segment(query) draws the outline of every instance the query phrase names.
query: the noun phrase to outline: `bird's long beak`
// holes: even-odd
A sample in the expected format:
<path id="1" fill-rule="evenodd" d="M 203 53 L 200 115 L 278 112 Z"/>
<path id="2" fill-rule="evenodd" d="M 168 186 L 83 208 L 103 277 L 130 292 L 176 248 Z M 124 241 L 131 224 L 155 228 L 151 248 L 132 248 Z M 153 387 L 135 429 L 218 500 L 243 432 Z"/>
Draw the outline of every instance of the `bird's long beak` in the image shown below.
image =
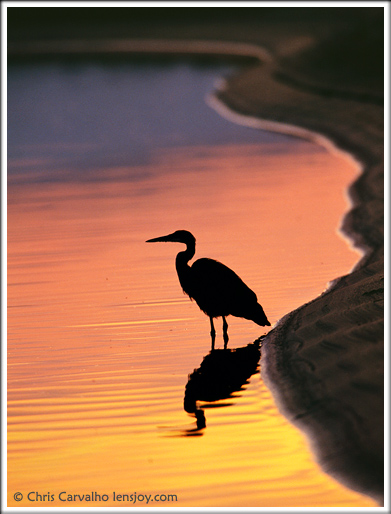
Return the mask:
<path id="1" fill-rule="evenodd" d="M 169 234 L 169 235 L 159 237 L 150 239 L 146 241 L 147 243 L 150 242 L 173 242 L 172 238 L 173 234 Z"/>

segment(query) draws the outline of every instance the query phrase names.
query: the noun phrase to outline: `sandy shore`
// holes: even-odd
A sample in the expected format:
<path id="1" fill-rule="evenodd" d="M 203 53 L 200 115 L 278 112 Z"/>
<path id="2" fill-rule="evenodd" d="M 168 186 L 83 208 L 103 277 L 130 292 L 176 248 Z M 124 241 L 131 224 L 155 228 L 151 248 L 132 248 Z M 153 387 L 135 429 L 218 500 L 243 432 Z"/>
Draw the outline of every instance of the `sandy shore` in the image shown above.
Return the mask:
<path id="1" fill-rule="evenodd" d="M 338 147 L 351 153 L 362 165 L 362 173 L 350 189 L 352 208 L 344 219 L 343 230 L 363 252 L 363 258 L 349 275 L 340 278 L 330 277 L 333 283 L 326 293 L 284 317 L 264 340 L 262 348 L 262 376 L 272 391 L 282 413 L 310 437 L 314 451 L 322 468 L 350 487 L 373 497 L 382 505 L 384 456 L 383 439 L 383 286 L 384 259 L 383 244 L 383 129 L 382 80 L 378 57 L 381 52 L 381 8 L 342 9 L 299 9 L 266 9 L 258 19 L 227 17 L 220 24 L 216 8 L 208 13 L 208 18 L 166 20 L 162 23 L 117 25 L 116 37 L 176 39 L 199 41 L 212 42 L 224 41 L 262 47 L 254 62 L 228 81 L 215 95 L 231 111 L 247 117 L 279 123 L 277 129 L 292 125 L 321 135 Z M 59 36 L 53 23 L 40 28 L 48 39 Z M 24 23 L 18 23 L 11 37 L 18 45 Z M 99 31 L 100 37 L 114 37 L 105 24 L 106 32 Z M 90 25 L 89 37 L 94 37 L 98 32 Z M 72 25 L 73 36 L 78 37 L 77 26 Z M 195 53 L 203 54 L 202 45 Z M 30 34 L 30 39 L 37 39 L 37 34 Z"/>
<path id="2" fill-rule="evenodd" d="M 302 75 L 295 76 L 294 63 L 290 62 L 289 75 L 285 75 L 284 65 L 276 60 L 263 66 L 254 67 L 231 80 L 216 96 L 232 110 L 241 114 L 305 128 L 325 136 L 336 146 L 351 153 L 362 165 L 362 174 L 349 190 L 353 206 L 343 221 L 343 230 L 364 253 L 363 257 L 350 275 L 336 279 L 326 293 L 284 317 L 264 340 L 262 351 L 262 376 L 272 391 L 282 412 L 296 425 L 308 435 L 318 461 L 324 470 L 353 489 L 366 493 L 382 504 L 384 456 L 383 441 L 383 346 L 384 314 L 383 289 L 384 271 L 383 236 L 383 109 L 378 91 L 365 85 L 358 76 L 351 94 L 348 85 L 342 89 L 337 81 L 334 92 L 331 78 L 327 86 L 327 94 L 313 79 L 311 88 L 311 69 L 306 70 L 306 79 L 300 88 Z"/>
<path id="3" fill-rule="evenodd" d="M 363 164 L 362 176 L 349 188 L 353 205 L 343 222 L 344 232 L 366 253 L 351 274 L 336 280 L 327 292 L 312 302 L 285 316 L 268 335 L 262 346 L 262 376 L 272 391 L 282 412 L 295 424 L 307 433 L 322 468 L 352 488 L 370 495 L 381 503 L 383 491 L 383 285 L 384 274 L 383 241 L 383 108 L 373 103 L 334 97 L 327 97 L 294 88 L 275 79 L 273 65 L 266 65 L 235 78 L 217 96 L 231 108 L 243 114 L 307 128 L 327 136 L 335 145 L 350 152 Z"/>

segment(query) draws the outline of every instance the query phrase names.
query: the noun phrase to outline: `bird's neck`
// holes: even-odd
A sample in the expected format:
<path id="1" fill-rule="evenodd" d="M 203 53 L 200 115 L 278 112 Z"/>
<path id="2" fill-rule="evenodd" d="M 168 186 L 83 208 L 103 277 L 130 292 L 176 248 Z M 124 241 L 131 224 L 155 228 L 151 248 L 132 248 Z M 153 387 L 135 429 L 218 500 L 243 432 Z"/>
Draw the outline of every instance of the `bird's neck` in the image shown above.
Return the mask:
<path id="1" fill-rule="evenodd" d="M 190 268 L 188 262 L 192 259 L 195 254 L 195 243 L 193 244 L 188 244 L 186 250 L 178 253 L 176 257 L 176 268 L 179 279 L 183 290 L 189 295 L 188 288 L 188 283 L 187 279 Z"/>

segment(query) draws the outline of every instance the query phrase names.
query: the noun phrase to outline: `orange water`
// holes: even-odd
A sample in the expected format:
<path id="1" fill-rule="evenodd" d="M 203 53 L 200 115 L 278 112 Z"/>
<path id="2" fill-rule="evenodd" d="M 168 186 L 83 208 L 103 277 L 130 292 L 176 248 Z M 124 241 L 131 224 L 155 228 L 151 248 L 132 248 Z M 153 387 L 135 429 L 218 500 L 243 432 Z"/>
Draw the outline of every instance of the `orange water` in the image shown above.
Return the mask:
<path id="1" fill-rule="evenodd" d="M 112 179 L 106 183 L 14 185 L 9 189 L 8 228 L 8 388 L 9 398 L 8 473 L 9 506 L 127 506 L 126 502 L 113 500 L 113 494 L 176 495 L 178 501 L 164 502 L 164 506 L 371 506 L 374 502 L 343 487 L 319 470 L 308 450 L 304 436 L 278 413 L 270 394 L 257 373 L 235 398 L 219 402 L 221 409 L 206 409 L 206 429 L 192 432 L 196 422 L 184 412 L 182 403 L 187 377 L 210 350 L 208 319 L 182 294 L 174 269 L 174 256 L 180 245 L 168 244 L 145 245 L 144 240 L 184 227 L 198 237 L 197 255 L 215 257 L 233 268 L 256 292 L 271 322 L 320 293 L 329 279 L 350 270 L 358 257 L 336 233 L 340 215 L 347 207 L 342 189 L 357 173 L 352 164 L 298 141 L 296 155 L 270 154 L 261 144 L 174 149 L 154 155 L 154 178 L 136 184 L 125 181 L 127 170 L 106 170 Z M 229 318 L 230 348 L 244 346 L 266 331 L 246 320 Z M 65 490 L 66 495 L 97 492 L 105 499 L 95 502 L 62 502 L 57 496 Z M 18 504 L 12 498 L 17 490 L 25 497 Z M 147 506 L 140 495 L 134 506 Z M 46 493 L 51 500 L 38 501 Z"/>
<path id="2" fill-rule="evenodd" d="M 183 410 L 183 398 L 188 377 L 210 351 L 209 320 L 181 291 L 173 263 L 180 244 L 144 244 L 145 240 L 181 229 L 191 230 L 197 238 L 197 257 L 206 256 L 218 259 L 234 269 L 257 294 L 271 323 L 322 292 L 328 281 L 348 272 L 359 257 L 337 233 L 342 214 L 349 207 L 343 191 L 358 173 L 353 163 L 310 144 L 291 138 L 288 150 L 284 139 L 273 142 L 195 144 L 154 148 L 150 159 L 127 165 L 104 166 L 94 172 L 93 180 L 46 179 L 34 150 L 39 146 L 24 146 L 18 173 L 9 177 L 8 200 L 8 505 L 22 507 L 127 507 L 252 507 L 373 506 L 375 502 L 344 487 L 322 472 L 312 458 L 304 436 L 280 415 L 258 372 L 231 398 L 205 405 L 206 428 L 197 429 L 195 419 Z M 243 347 L 267 331 L 251 322 L 229 317 L 230 348 Z M 216 322 L 218 348 L 222 346 L 221 322 Z M 56 170 L 56 177 L 67 177 L 68 169 Z M 23 494 L 21 502 L 13 499 L 16 492 Z"/>

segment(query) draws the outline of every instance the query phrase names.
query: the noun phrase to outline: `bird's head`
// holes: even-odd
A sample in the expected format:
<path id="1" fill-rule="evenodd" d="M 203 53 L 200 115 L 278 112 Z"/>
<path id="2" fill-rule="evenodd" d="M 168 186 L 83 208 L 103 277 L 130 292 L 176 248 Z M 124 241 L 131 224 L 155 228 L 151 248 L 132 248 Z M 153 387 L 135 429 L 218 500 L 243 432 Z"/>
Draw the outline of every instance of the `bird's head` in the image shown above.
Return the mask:
<path id="1" fill-rule="evenodd" d="M 183 243 L 189 246 L 195 245 L 195 239 L 193 235 L 189 231 L 183 230 L 179 230 L 175 232 L 164 236 L 163 236 L 147 240 L 146 242 L 174 242 Z"/>

